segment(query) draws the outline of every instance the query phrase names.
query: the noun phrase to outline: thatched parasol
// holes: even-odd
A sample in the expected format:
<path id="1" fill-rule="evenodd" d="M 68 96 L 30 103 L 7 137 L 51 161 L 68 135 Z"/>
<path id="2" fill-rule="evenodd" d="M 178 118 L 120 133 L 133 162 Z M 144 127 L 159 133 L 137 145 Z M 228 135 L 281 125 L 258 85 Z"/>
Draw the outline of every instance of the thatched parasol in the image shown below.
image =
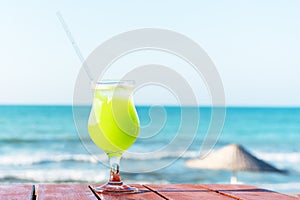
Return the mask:
<path id="1" fill-rule="evenodd" d="M 195 159 L 189 160 L 185 163 L 187 167 L 194 168 L 206 169 L 221 170 L 231 170 L 232 172 L 231 183 L 237 183 L 237 178 L 236 173 L 239 171 L 246 171 L 269 172 L 277 172 L 282 173 L 285 171 L 280 170 L 265 162 L 252 155 L 241 146 L 235 144 L 231 144 L 211 153 L 206 157 L 202 159 Z"/>

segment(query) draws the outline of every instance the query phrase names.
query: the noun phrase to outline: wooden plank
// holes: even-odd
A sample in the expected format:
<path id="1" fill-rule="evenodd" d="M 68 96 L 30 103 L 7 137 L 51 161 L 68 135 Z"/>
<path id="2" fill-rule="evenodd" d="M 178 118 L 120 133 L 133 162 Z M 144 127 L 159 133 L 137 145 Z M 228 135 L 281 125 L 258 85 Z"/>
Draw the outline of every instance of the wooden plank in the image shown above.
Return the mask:
<path id="1" fill-rule="evenodd" d="M 157 194 L 153 192 L 147 188 L 139 184 L 130 184 L 130 185 L 139 189 L 139 191 L 138 193 L 130 194 L 117 194 L 99 193 L 95 193 L 98 197 L 98 199 L 103 200 L 161 200 L 165 198 L 163 198 Z M 91 187 L 100 186 L 98 185 L 91 185 Z"/>
<path id="2" fill-rule="evenodd" d="M 273 200 L 294 200 L 296 199 L 292 197 L 284 194 L 279 193 L 264 189 L 258 188 L 254 186 L 243 185 L 239 184 L 207 184 L 198 186 L 215 191 L 228 196 L 233 197 L 237 199 L 258 200 L 256 199 Z"/>
<path id="3" fill-rule="evenodd" d="M 29 199 L 27 200 L 33 199 L 33 185 L 24 185 L 16 184 L 13 184 L 9 185 L 0 185 L 0 197 L 1 199 L 18 200 L 24 200 Z"/>
<path id="4" fill-rule="evenodd" d="M 37 186 L 36 191 L 37 200 L 51 200 L 55 199 L 74 200 L 93 200 L 97 199 L 96 197 L 87 185 L 81 184 L 42 184 Z"/>
<path id="5" fill-rule="evenodd" d="M 208 200 L 208 199 L 225 200 L 230 199 L 232 200 L 233 198 L 219 194 L 219 193 L 200 187 L 196 185 L 188 184 L 178 184 L 160 185 L 148 184 L 144 186 L 158 193 L 167 199 L 180 200 L 190 200 L 199 199 L 199 200 L 203 199 Z"/>
<path id="6" fill-rule="evenodd" d="M 119 199 L 124 200 L 139 200 L 152 199 L 156 200 L 167 199 L 180 199 L 184 200 L 193 199 L 244 199 L 251 200 L 253 199 L 276 200 L 278 199 L 283 200 L 294 200 L 298 198 L 259 188 L 253 186 L 243 185 L 219 184 L 198 184 L 194 185 L 190 184 L 172 184 L 164 185 L 146 184 L 148 185 L 131 184 L 140 190 L 139 193 L 133 194 L 109 194 L 93 193 L 87 185 L 79 184 L 44 184 L 36 186 L 37 199 L 44 200 L 56 199 L 73 200 L 94 200 L 98 199 L 105 200 L 115 200 Z M 34 199 L 33 192 L 34 187 L 30 185 L 12 184 L 14 185 L 0 185 L 0 199 L 21 200 Z"/>

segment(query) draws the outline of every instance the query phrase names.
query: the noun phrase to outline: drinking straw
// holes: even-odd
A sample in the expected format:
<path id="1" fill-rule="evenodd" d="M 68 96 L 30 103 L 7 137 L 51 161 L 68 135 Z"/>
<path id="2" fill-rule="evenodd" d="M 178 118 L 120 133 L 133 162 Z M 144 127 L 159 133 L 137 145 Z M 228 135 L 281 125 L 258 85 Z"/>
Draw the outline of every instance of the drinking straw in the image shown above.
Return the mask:
<path id="1" fill-rule="evenodd" d="M 72 44 L 72 46 L 79 59 L 83 65 L 85 71 L 90 81 L 90 82 L 92 86 L 94 81 L 92 75 L 86 62 L 85 61 L 79 48 L 70 31 L 62 16 L 62 15 L 59 10 L 56 14 L 68 38 Z"/>

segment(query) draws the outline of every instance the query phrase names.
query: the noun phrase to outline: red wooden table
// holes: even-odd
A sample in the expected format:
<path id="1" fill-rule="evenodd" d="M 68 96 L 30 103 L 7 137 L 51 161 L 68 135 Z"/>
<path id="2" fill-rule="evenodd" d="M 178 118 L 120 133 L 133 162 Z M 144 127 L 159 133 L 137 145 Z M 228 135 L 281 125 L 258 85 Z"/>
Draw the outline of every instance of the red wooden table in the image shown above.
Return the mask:
<path id="1" fill-rule="evenodd" d="M 217 199 L 215 200 L 222 199 L 226 200 L 229 199 L 244 199 L 283 200 L 285 199 L 290 200 L 300 199 L 299 196 L 297 197 L 290 196 L 252 186 L 245 185 L 213 184 L 167 184 L 163 185 L 147 184 L 131 184 L 139 189 L 139 192 L 135 194 L 107 194 L 95 193 L 91 188 L 91 186 L 82 184 L 49 184 L 27 185 L 15 184 L 17 185 L 0 185 L 0 199 L 17 200 L 17 199 L 24 200 L 50 200 L 54 199 L 71 200 L 115 200 L 119 199 L 124 200 L 139 200 L 148 199 L 152 200 L 177 199 L 183 200 L 194 199 Z"/>

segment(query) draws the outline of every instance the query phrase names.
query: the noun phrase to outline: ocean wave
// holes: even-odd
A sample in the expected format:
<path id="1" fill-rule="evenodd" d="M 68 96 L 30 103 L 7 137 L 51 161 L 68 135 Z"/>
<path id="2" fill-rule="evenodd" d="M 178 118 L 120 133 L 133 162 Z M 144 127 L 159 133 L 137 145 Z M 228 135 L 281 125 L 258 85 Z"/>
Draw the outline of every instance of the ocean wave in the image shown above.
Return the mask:
<path id="1" fill-rule="evenodd" d="M 108 157 L 104 154 L 95 155 L 85 154 L 61 154 L 57 155 L 49 154 L 20 154 L 16 155 L 4 155 L 0 156 L 0 166 L 15 166 L 34 165 L 51 163 L 70 162 L 87 163 L 91 163 L 106 162 Z M 154 153 L 150 155 L 144 156 L 144 154 L 131 154 L 125 153 L 122 158 L 126 160 L 153 160 L 166 159 L 179 158 L 181 154 L 180 152 L 162 152 L 158 153 Z M 199 154 L 195 151 L 187 151 L 181 156 L 184 158 L 192 158 Z"/>
<path id="2" fill-rule="evenodd" d="M 93 169 L 89 170 L 79 169 L 76 170 L 72 169 L 52 169 L 34 170 L 30 170 L 13 170 L 5 171 L 4 173 L 0 171 L 0 183 L 67 183 L 65 182 L 74 183 L 105 183 L 108 179 L 108 169 L 97 170 Z M 155 174 L 144 176 L 141 179 L 134 176 L 127 176 L 123 174 L 123 179 L 125 176 L 126 183 L 155 184 L 165 184 L 169 183 L 168 181 L 163 179 L 159 176 Z"/>
<path id="3" fill-rule="evenodd" d="M 15 144 L 24 143 L 38 143 L 53 142 L 62 141 L 75 142 L 79 142 L 81 141 L 77 138 L 69 137 L 58 137 L 54 138 L 21 138 L 2 138 L 0 139 L 0 143 L 10 143 L 12 144 L 17 143 Z"/>
<path id="4" fill-rule="evenodd" d="M 107 162 L 107 156 L 104 154 L 95 155 L 87 154 L 19 154 L 17 155 L 14 154 L 10 155 L 4 155 L 0 156 L 0 166 L 16 166 L 35 165 L 51 163 L 71 162 L 82 163 L 92 163 Z M 149 160 L 172 159 L 177 158 L 190 159 L 195 158 L 199 156 L 199 151 L 187 151 L 183 153 L 178 151 L 169 152 L 165 151 L 166 152 L 158 152 L 145 154 L 141 153 L 139 154 L 133 153 L 129 153 L 125 152 L 122 159 L 127 160 L 140 160 L 145 161 Z M 272 163 L 287 164 L 285 163 L 296 165 L 300 164 L 300 152 L 288 153 L 274 153 L 256 152 L 255 155 L 259 158 L 263 160 L 268 161 Z"/>
<path id="5" fill-rule="evenodd" d="M 196 151 L 185 151 L 187 152 L 175 151 L 171 152 L 167 151 L 162 151 L 164 152 L 143 153 L 138 153 L 140 154 L 135 153 L 131 154 L 132 153 L 127 153 L 125 152 L 123 156 L 124 159 L 143 160 L 150 160 L 165 159 L 180 158 L 178 157 L 185 158 L 194 158 L 198 156 L 200 152 Z"/>
<path id="6" fill-rule="evenodd" d="M 87 170 L 61 169 L 49 169 L 45 170 L 26 170 L 22 171 L 18 170 L 8 170 L 3 173 L 0 173 L 0 182 L 45 182 L 43 183 L 50 182 L 104 182 L 108 179 L 106 171 Z"/>
<path id="7" fill-rule="evenodd" d="M 281 153 L 276 152 L 272 153 L 260 152 L 256 152 L 255 155 L 261 159 L 268 161 L 275 162 L 280 162 L 296 163 L 300 163 L 300 152 L 291 152 Z"/>
<path id="8" fill-rule="evenodd" d="M 154 153 L 149 156 L 141 156 L 144 154 L 129 154 L 129 155 L 125 152 L 124 156 L 122 156 L 126 159 L 146 160 L 151 159 L 164 159 L 180 157 L 182 158 L 186 158 L 186 159 L 199 157 L 200 153 L 199 151 L 187 151 L 183 153 L 178 151 L 168 152 L 164 152 Z M 288 152 L 284 153 L 280 152 L 280 153 L 276 152 L 272 153 L 262 152 L 254 152 L 254 155 L 263 160 L 278 163 L 288 163 L 295 164 L 299 163 L 300 165 L 300 152 Z"/>
<path id="9" fill-rule="evenodd" d="M 97 163 L 97 159 L 96 159 L 90 155 L 82 154 L 77 154 L 73 155 L 69 154 L 63 155 L 50 155 L 46 154 L 36 155 L 22 155 L 18 154 L 20 155 L 10 155 L 0 156 L 0 165 L 4 165 L 19 166 L 28 165 L 41 164 L 55 162 L 67 162 L 69 161 L 80 162 Z M 104 155 L 102 159 L 105 159 Z"/>
<path id="10" fill-rule="evenodd" d="M 259 187 L 264 188 L 275 191 L 278 191 L 284 193 L 290 193 L 294 191 L 299 191 L 300 186 L 300 182 L 291 182 L 287 183 L 277 183 L 273 184 L 275 183 L 269 184 L 260 184 Z"/>

